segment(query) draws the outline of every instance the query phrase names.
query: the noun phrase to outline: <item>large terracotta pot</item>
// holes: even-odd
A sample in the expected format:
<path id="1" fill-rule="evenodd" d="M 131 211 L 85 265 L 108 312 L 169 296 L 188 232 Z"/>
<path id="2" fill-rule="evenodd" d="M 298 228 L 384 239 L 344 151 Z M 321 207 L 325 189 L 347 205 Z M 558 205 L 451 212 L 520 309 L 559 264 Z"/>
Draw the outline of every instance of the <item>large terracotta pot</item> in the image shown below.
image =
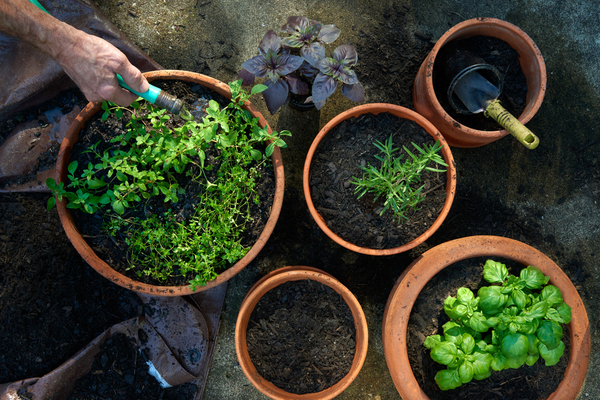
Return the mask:
<path id="1" fill-rule="evenodd" d="M 429 398 L 420 387 L 412 371 L 407 352 L 407 327 L 412 308 L 419 294 L 428 281 L 443 269 L 457 262 L 474 257 L 500 257 L 539 268 L 545 275 L 550 277 L 550 282 L 561 290 L 564 301 L 572 308 L 572 321 L 567 325 L 571 345 L 568 364 L 564 378 L 555 392 L 550 396 L 549 400 L 573 399 L 577 396 L 585 378 L 590 352 L 590 334 L 588 317 L 582 301 L 576 289 L 560 267 L 538 250 L 516 240 L 492 236 L 474 236 L 454 240 L 437 246 L 424 253 L 411 264 L 398 279 L 388 298 L 383 317 L 383 343 L 385 359 L 397 390 L 404 400 L 425 400 Z"/>
<path id="2" fill-rule="evenodd" d="M 237 319 L 235 331 L 235 342 L 237 357 L 243 372 L 249 380 L 259 391 L 273 399 L 284 400 L 321 400 L 332 399 L 344 391 L 353 381 L 357 376 L 365 361 L 368 345 L 368 331 L 366 319 L 363 310 L 355 296 L 333 276 L 319 269 L 305 266 L 291 266 L 278 269 L 261 278 L 249 291 L 243 301 Z M 306 280 L 307 279 L 313 280 L 328 286 L 340 294 L 350 308 L 354 321 L 356 332 L 356 349 L 350 372 L 334 385 L 322 391 L 316 393 L 298 394 L 290 393 L 279 388 L 272 383 L 264 379 L 257 371 L 250 358 L 247 347 L 246 334 L 250 317 L 258 301 L 270 290 L 288 281 Z"/>
<path id="3" fill-rule="evenodd" d="M 338 244 L 348 249 L 362 254 L 382 256 L 397 254 L 412 249 L 427 240 L 440 226 L 448 214 L 455 196 L 457 175 L 455 163 L 451 151 L 444 138 L 434 126 L 422 116 L 411 110 L 397 105 L 382 103 L 373 103 L 354 107 L 338 115 L 323 127 L 314 140 L 307 154 L 303 172 L 303 188 L 305 197 L 310 213 L 323 232 Z M 311 162 L 319 144 L 330 131 L 344 120 L 370 113 L 376 115 L 387 112 L 399 117 L 416 122 L 431 135 L 434 140 L 439 140 L 443 146 L 441 150 L 443 158 L 448 165 L 446 173 L 446 198 L 445 203 L 437 218 L 429 229 L 420 236 L 413 240 L 398 247 L 385 249 L 377 249 L 362 247 L 349 242 L 339 236 L 327 226 L 324 219 L 316 209 L 312 201 L 309 182 Z"/>
<path id="4" fill-rule="evenodd" d="M 544 61 L 539 49 L 528 35 L 520 29 L 512 24 L 501 20 L 490 18 L 477 18 L 461 22 L 449 30 L 438 40 L 429 54 L 422 64 L 418 72 L 413 85 L 413 99 L 415 110 L 426 118 L 438 128 L 448 143 L 452 146 L 468 148 L 477 147 L 493 142 L 509 134 L 507 130 L 485 131 L 473 129 L 458 122 L 447 113 L 441 105 L 434 90 L 433 81 L 433 71 L 436 58 L 442 47 L 453 40 L 462 39 L 479 35 L 494 37 L 505 41 L 519 53 L 519 61 L 527 82 L 526 107 L 518 119 L 522 124 L 526 124 L 536 113 L 540 107 L 546 91 L 546 70 Z"/>
<path id="5" fill-rule="evenodd" d="M 66 207 L 67 200 L 57 201 L 57 208 L 62 225 L 68 237 L 78 252 L 88 264 L 103 276 L 118 285 L 137 292 L 157 296 L 182 296 L 207 290 L 228 280 L 238 273 L 255 258 L 264 246 L 274 228 L 280 213 L 283 201 L 284 189 L 284 172 L 280 149 L 276 146 L 272 158 L 275 174 L 276 190 L 269 218 L 263 231 L 256 242 L 247 254 L 240 260 L 204 286 L 198 287 L 196 291 L 192 291 L 189 286 L 158 286 L 138 282 L 116 271 L 96 254 L 77 230 L 70 212 Z M 78 139 L 78 135 L 85 123 L 101 109 L 101 103 L 89 103 L 75 119 L 67 132 L 60 148 L 56 163 L 55 178 L 57 183 L 67 181 L 67 169 L 71 150 Z M 196 83 L 208 88 L 230 99 L 231 95 L 228 85 L 212 78 L 196 73 L 184 71 L 161 70 L 144 73 L 149 82 L 157 79 L 168 80 L 176 80 Z M 267 125 L 266 120 L 251 103 L 247 102 L 244 106 L 254 117 L 258 117 L 261 126 Z"/>

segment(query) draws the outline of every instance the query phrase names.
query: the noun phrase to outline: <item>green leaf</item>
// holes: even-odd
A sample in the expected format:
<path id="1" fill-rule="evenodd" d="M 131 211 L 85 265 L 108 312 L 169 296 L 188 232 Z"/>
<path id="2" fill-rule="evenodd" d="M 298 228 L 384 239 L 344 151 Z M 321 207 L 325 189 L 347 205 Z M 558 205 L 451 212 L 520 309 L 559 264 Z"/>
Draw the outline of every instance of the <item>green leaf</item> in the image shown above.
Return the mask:
<path id="1" fill-rule="evenodd" d="M 572 315 L 571 312 L 571 307 L 565 303 L 563 301 L 556 309 L 561 317 L 563 321 L 563 323 L 567 324 L 570 323 Z"/>
<path id="2" fill-rule="evenodd" d="M 250 154 L 253 160 L 258 161 L 260 161 L 261 160 L 263 155 L 262 154 L 261 152 L 255 149 L 251 149 L 253 150 L 250 150 Z"/>
<path id="3" fill-rule="evenodd" d="M 431 349 L 433 348 L 442 341 L 442 339 L 440 335 L 431 335 L 427 337 L 424 342 L 424 346 L 429 349 Z"/>
<path id="4" fill-rule="evenodd" d="M 532 355 L 533 354 L 528 354 L 526 357 L 525 363 L 529 366 L 533 366 L 536 363 L 540 356 L 539 353 L 538 354 Z"/>
<path id="5" fill-rule="evenodd" d="M 560 305 L 563 301 L 563 298 L 560 289 L 552 285 L 547 285 L 541 290 L 540 297 L 548 302 L 552 306 Z"/>
<path id="6" fill-rule="evenodd" d="M 542 321 L 536 333 L 537 338 L 550 350 L 554 349 L 560 344 L 563 334 L 563 330 L 561 326 L 557 323 L 553 321 Z"/>
<path id="7" fill-rule="evenodd" d="M 540 343 L 539 347 L 539 351 L 541 356 L 544 360 L 546 366 L 551 366 L 557 364 L 564 352 L 565 345 L 561 340 L 559 345 L 553 349 L 550 350 L 544 343 Z"/>
<path id="8" fill-rule="evenodd" d="M 503 337 L 501 344 L 501 351 L 508 359 L 512 359 L 527 355 L 529 343 L 526 335 L 517 333 L 515 334 L 510 334 Z"/>
<path id="9" fill-rule="evenodd" d="M 434 378 L 440 389 L 444 391 L 457 388 L 462 385 L 458 370 L 450 370 L 446 369 L 437 372 Z"/>
<path id="10" fill-rule="evenodd" d="M 71 172 L 69 173 L 74 174 L 78 166 L 78 162 L 76 161 L 72 161 L 68 166 L 68 172 Z"/>
<path id="11" fill-rule="evenodd" d="M 479 303 L 479 308 L 485 313 L 489 315 L 493 315 L 502 312 L 508 300 L 508 296 L 502 293 L 502 286 L 484 286 L 479 289 L 477 293 L 480 300 Z"/>
<path id="12" fill-rule="evenodd" d="M 489 376 L 490 366 L 493 360 L 493 356 L 487 352 L 475 351 L 473 354 L 475 361 L 472 362 L 474 374 L 480 376 L 486 375 Z M 482 378 L 475 378 L 478 379 L 484 379 Z"/>
<path id="13" fill-rule="evenodd" d="M 470 382 L 473 378 L 474 373 L 474 369 L 472 363 L 468 361 L 464 361 L 460 366 L 458 369 L 461 382 L 462 383 L 464 384 Z"/>
<path id="14" fill-rule="evenodd" d="M 484 266 L 484 270 L 483 272 L 484 278 L 487 282 L 492 283 L 503 283 L 506 279 L 508 275 L 508 271 L 505 265 L 499 262 L 491 260 L 487 260 Z"/>
<path id="15" fill-rule="evenodd" d="M 47 205 L 47 209 L 48 211 L 52 209 L 56 204 L 56 201 L 54 196 L 51 196 L 48 200 Z"/>
<path id="16" fill-rule="evenodd" d="M 265 151 L 266 156 L 269 157 L 273 154 L 275 146 L 275 144 L 274 143 L 270 143 L 267 147 Z"/>
<path id="17" fill-rule="evenodd" d="M 471 354 L 473 351 L 475 347 L 475 341 L 471 334 L 465 333 L 463 335 L 462 343 L 461 341 L 460 347 L 466 355 L 467 354 Z"/>
<path id="18" fill-rule="evenodd" d="M 549 280 L 549 277 L 544 276 L 542 272 L 537 268 L 532 266 L 528 266 L 528 267 L 522 270 L 520 274 L 520 278 L 525 281 L 528 289 L 538 289 L 547 284 Z"/>
<path id="19" fill-rule="evenodd" d="M 545 300 L 537 303 L 532 306 L 531 307 L 526 313 L 527 316 L 531 318 L 544 318 L 546 315 L 549 308 L 549 303 Z"/>
<path id="20" fill-rule="evenodd" d="M 474 312 L 472 316 L 469 319 L 467 323 L 470 328 L 477 332 L 487 332 L 490 326 L 486 323 L 487 321 L 486 317 L 480 312 Z"/>
<path id="21" fill-rule="evenodd" d="M 511 301 L 512 299 L 514 305 L 520 310 L 524 309 L 529 303 L 529 299 L 527 295 L 520 289 L 517 289 L 512 291 L 511 296 Z"/>
<path id="22" fill-rule="evenodd" d="M 254 86 L 253 86 L 251 90 L 251 94 L 255 94 L 260 93 L 268 89 L 268 86 L 262 84 L 258 84 Z"/>
<path id="23" fill-rule="evenodd" d="M 443 365 L 447 365 L 453 362 L 458 355 L 457 348 L 454 343 L 448 341 L 444 341 L 437 344 L 431 351 L 431 358 L 435 361 Z"/>
<path id="24" fill-rule="evenodd" d="M 120 215 L 124 214 L 125 208 L 124 204 L 122 201 L 116 200 L 112 202 L 112 207 L 115 212 Z"/>
<path id="25" fill-rule="evenodd" d="M 458 289 L 457 294 L 457 300 L 466 305 L 471 303 L 474 299 L 475 297 L 473 293 L 470 289 L 463 287 L 462 287 Z"/>

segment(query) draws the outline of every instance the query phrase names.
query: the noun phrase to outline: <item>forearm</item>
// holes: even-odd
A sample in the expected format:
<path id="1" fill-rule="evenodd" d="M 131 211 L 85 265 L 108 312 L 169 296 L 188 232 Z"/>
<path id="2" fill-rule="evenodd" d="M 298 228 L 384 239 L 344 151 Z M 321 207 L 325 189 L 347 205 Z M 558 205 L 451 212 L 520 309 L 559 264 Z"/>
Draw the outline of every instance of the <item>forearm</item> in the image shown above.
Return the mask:
<path id="1" fill-rule="evenodd" d="M 27 0 L 0 0 L 0 30 L 8 34 L 16 37 L 33 45 L 43 52 L 54 58 L 59 58 L 61 54 L 65 49 L 75 45 L 75 40 L 78 36 L 77 30 L 69 25 L 53 17 L 36 6 Z"/>

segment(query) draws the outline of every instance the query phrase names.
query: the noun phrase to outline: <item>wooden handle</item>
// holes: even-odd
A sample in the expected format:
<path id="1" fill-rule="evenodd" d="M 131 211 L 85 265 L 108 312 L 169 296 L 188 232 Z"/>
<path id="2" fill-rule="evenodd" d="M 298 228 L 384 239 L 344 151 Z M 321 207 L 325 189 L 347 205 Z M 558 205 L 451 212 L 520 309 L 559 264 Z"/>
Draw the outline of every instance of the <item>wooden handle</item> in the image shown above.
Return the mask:
<path id="1" fill-rule="evenodd" d="M 539 144 L 539 138 L 534 134 L 511 114 L 501 105 L 499 100 L 495 100 L 488 105 L 485 111 L 484 115 L 493 119 L 503 127 L 526 147 L 531 150 L 536 148 Z"/>

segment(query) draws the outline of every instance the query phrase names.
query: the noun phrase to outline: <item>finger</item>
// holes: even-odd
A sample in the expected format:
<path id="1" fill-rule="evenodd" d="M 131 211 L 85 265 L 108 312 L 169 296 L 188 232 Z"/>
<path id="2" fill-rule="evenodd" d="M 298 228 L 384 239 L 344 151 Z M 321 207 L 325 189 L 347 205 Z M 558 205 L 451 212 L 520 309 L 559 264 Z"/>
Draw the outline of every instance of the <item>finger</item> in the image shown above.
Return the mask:
<path id="1" fill-rule="evenodd" d="M 121 64 L 121 67 L 115 72 L 119 73 L 127 85 L 132 89 L 140 93 L 148 91 L 149 87 L 149 83 L 143 75 L 140 70 L 127 61 L 126 63 Z"/>
<path id="2" fill-rule="evenodd" d="M 134 94 L 123 88 L 119 87 L 118 89 L 114 91 L 111 101 L 119 106 L 126 107 L 132 104 L 138 97 L 138 96 Z"/>

